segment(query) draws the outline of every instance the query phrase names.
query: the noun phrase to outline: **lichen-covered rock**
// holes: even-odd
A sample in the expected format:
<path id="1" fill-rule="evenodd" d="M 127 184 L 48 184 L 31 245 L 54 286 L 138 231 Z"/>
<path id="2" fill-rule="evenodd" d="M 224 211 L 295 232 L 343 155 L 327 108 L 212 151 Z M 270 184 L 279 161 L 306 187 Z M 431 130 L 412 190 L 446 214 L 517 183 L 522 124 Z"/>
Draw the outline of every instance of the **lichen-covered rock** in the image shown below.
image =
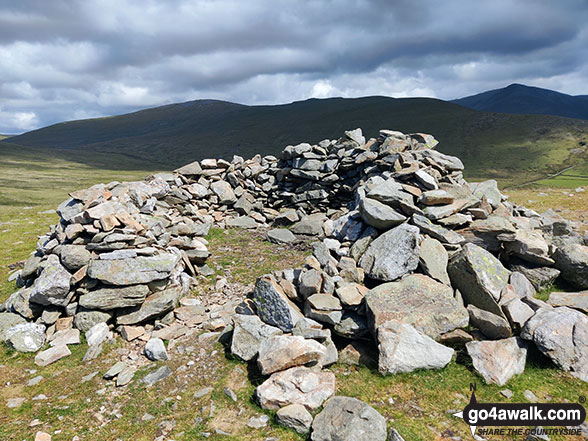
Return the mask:
<path id="1" fill-rule="evenodd" d="M 437 338 L 443 333 L 468 325 L 468 314 L 464 307 L 458 303 L 454 296 L 452 288 L 423 275 L 417 274 L 411 274 L 396 282 L 385 283 L 375 287 L 366 294 L 365 301 L 368 319 L 372 331 L 376 336 L 380 325 L 391 320 L 396 320 L 410 324 L 420 331 L 433 338 Z"/>
<path id="2" fill-rule="evenodd" d="M 181 287 L 174 286 L 153 294 L 146 298 L 145 302 L 139 306 L 126 310 L 118 315 L 116 320 L 118 325 L 129 325 L 141 323 L 154 318 L 159 317 L 168 312 L 173 310 L 177 305 L 182 294 Z"/>
<path id="3" fill-rule="evenodd" d="M 449 263 L 448 271 L 453 287 L 459 290 L 468 304 L 472 304 L 481 309 L 491 312 L 504 318 L 504 314 L 498 304 L 503 290 L 508 283 L 510 273 L 497 258 L 487 251 L 476 245 L 468 243 L 462 249 Z"/>
<path id="4" fill-rule="evenodd" d="M 270 325 L 275 326 L 285 332 L 290 332 L 298 320 L 303 317 L 297 306 L 292 303 L 284 293 L 283 290 L 276 281 L 274 277 L 270 275 L 264 275 L 257 279 L 253 294 L 253 299 L 257 309 L 258 316 L 266 323 Z"/>
<path id="5" fill-rule="evenodd" d="M 62 266 L 57 256 L 52 254 L 48 256 L 47 260 L 41 263 L 40 270 L 40 274 L 35 280 L 31 290 L 30 302 L 46 305 L 65 306 L 70 289 L 71 274 Z"/>
<path id="6" fill-rule="evenodd" d="M 246 361 L 252 360 L 258 353 L 259 347 L 264 340 L 272 336 L 281 335 L 282 331 L 279 328 L 265 324 L 257 315 L 244 315 L 236 314 L 233 318 L 234 326 L 231 343 L 231 353 Z"/>

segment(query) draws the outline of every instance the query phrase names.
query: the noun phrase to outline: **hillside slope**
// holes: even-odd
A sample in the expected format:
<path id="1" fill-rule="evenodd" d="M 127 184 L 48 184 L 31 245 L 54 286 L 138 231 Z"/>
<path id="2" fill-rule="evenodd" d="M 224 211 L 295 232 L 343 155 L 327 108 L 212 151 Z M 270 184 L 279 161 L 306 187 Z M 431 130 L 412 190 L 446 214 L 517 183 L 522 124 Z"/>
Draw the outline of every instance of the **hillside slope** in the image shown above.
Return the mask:
<path id="1" fill-rule="evenodd" d="M 565 94 L 551 90 L 519 84 L 512 84 L 504 88 L 489 91 L 455 100 L 451 102 L 474 110 L 520 114 L 539 114 L 552 115 L 582 119 L 588 119 L 588 96 L 584 95 L 574 96 Z"/>
<path id="2" fill-rule="evenodd" d="M 212 100 L 197 101 L 154 108 L 119 116 L 62 123 L 10 138 L 11 143 L 52 150 L 56 148 L 72 160 L 87 163 L 94 161 L 94 155 L 114 153 L 133 162 L 147 162 L 160 169 L 170 169 L 191 161 L 208 157 L 230 157 L 234 154 L 250 157 L 256 154 L 277 154 L 286 145 L 338 137 L 345 130 L 361 127 L 367 136 L 377 136 L 379 128 L 388 128 L 406 132 L 424 132 L 433 134 L 440 141 L 439 150 L 460 157 L 464 160 L 469 177 L 493 177 L 504 179 L 507 183 L 539 178 L 568 164 L 587 160 L 585 149 L 588 131 L 588 121 L 538 115 L 514 115 L 479 112 L 436 99 L 422 98 L 395 99 L 384 97 L 315 99 L 276 106 L 247 106 Z M 570 149 L 578 152 L 570 157 Z"/>

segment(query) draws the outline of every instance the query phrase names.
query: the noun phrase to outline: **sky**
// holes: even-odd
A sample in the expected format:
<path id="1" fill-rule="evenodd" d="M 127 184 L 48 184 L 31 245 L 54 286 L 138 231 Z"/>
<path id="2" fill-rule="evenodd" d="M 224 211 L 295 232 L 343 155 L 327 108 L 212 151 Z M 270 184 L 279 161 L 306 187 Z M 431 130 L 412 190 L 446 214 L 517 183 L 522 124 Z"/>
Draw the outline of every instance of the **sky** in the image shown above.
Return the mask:
<path id="1" fill-rule="evenodd" d="M 452 99 L 502 87 L 515 82 L 557 90 L 569 94 L 588 94 L 588 0 L 231 0 L 0 0 L 0 133 L 19 133 L 63 121 L 126 113 L 143 108 L 198 99 L 218 99 L 252 105 L 285 103 L 312 98 L 382 95 L 397 97 L 423 96 Z"/>

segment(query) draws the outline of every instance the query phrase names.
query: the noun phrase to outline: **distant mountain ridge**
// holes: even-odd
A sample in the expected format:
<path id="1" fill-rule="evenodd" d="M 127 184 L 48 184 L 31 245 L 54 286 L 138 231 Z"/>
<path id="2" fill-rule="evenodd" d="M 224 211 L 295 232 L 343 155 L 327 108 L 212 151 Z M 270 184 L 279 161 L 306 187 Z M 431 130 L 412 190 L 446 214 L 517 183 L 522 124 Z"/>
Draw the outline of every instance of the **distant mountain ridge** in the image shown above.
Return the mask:
<path id="1" fill-rule="evenodd" d="M 501 89 L 492 90 L 450 101 L 474 110 L 518 114 L 543 114 L 588 120 L 588 95 L 580 95 L 574 96 L 546 89 L 519 84 L 515 83 Z"/>

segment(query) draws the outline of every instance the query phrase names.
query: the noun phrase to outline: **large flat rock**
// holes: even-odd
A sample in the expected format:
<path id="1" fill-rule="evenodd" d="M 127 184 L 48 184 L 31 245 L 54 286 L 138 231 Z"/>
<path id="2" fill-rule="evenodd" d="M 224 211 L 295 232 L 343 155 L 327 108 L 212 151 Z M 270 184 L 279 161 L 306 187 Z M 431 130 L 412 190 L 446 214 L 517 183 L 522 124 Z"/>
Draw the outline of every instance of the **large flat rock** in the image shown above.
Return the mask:
<path id="1" fill-rule="evenodd" d="M 161 280 L 167 278 L 178 263 L 181 258 L 179 255 L 172 253 L 161 253 L 159 255 L 116 260 L 91 260 L 88 266 L 87 275 L 91 278 L 96 279 L 108 284 L 120 286 L 142 284 L 146 284 L 156 280 Z"/>
<path id="2" fill-rule="evenodd" d="M 370 327 L 375 336 L 380 325 L 391 320 L 396 320 L 410 324 L 423 333 L 433 338 L 437 338 L 442 334 L 467 325 L 469 316 L 466 310 L 454 297 L 453 289 L 426 276 L 418 274 L 411 274 L 398 281 L 381 284 L 368 292 L 365 297 L 366 310 Z"/>
<path id="3" fill-rule="evenodd" d="M 176 307 L 181 296 L 181 288 L 174 286 L 152 295 L 147 298 L 144 303 L 137 307 L 125 310 L 117 316 L 117 325 L 130 325 L 144 322 L 151 319 L 158 317 L 172 310 Z"/>
<path id="4" fill-rule="evenodd" d="M 507 383 L 507 381 L 515 375 L 520 374 L 524 371 L 526 361 L 527 349 L 527 345 L 523 340 L 516 337 L 512 337 L 507 339 L 490 341 L 491 340 L 466 342 L 466 350 L 472 359 L 473 365 L 476 370 L 484 379 L 488 384 L 493 383 L 501 386 Z"/>

